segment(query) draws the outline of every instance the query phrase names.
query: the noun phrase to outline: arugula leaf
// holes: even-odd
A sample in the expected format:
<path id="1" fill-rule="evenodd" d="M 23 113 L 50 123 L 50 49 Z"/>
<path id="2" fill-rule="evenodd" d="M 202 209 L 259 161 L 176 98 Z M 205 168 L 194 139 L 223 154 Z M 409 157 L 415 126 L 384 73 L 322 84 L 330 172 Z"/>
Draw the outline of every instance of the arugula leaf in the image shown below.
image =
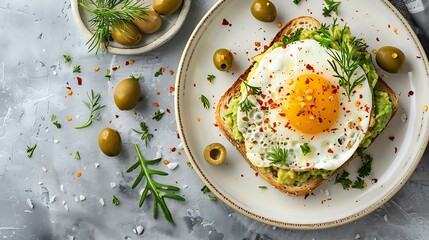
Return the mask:
<path id="1" fill-rule="evenodd" d="M 304 156 L 311 152 L 311 150 L 309 146 L 308 147 L 308 143 L 303 143 L 305 144 L 300 145 L 300 147 Z"/>
<path id="2" fill-rule="evenodd" d="M 277 146 L 272 147 L 271 151 L 270 151 L 266 153 L 267 159 L 275 163 L 286 165 L 287 165 L 287 161 L 289 149 L 280 148 L 279 145 L 275 145 Z"/>
<path id="3" fill-rule="evenodd" d="M 357 178 L 357 179 L 352 186 L 352 188 L 358 189 L 362 189 L 365 188 L 366 184 L 362 178 L 358 177 Z"/>
<path id="4" fill-rule="evenodd" d="M 154 117 L 151 119 L 157 120 L 155 121 L 159 121 L 161 120 L 165 113 L 165 112 L 158 109 L 155 113 Z"/>
<path id="5" fill-rule="evenodd" d="M 69 63 L 71 61 L 71 57 L 68 55 L 63 55 L 63 56 L 65 63 Z"/>
<path id="6" fill-rule="evenodd" d="M 203 104 L 203 106 L 205 109 L 209 109 L 210 107 L 210 103 L 208 99 L 203 95 L 201 95 L 199 99 L 200 99 Z"/>
<path id="7" fill-rule="evenodd" d="M 141 122 L 140 125 L 141 131 L 136 131 L 138 130 L 132 129 L 132 130 L 139 134 L 141 134 L 141 140 L 145 141 L 146 148 L 148 144 L 148 143 L 154 135 L 149 132 L 146 122 Z"/>
<path id="8" fill-rule="evenodd" d="M 338 8 L 341 2 L 337 2 L 333 0 L 324 0 L 327 5 L 327 7 L 325 7 L 321 10 L 323 10 L 323 16 L 326 17 L 333 11 L 338 15 Z"/>
<path id="9" fill-rule="evenodd" d="M 349 189 L 352 182 L 348 177 L 349 175 L 349 173 L 344 170 L 340 177 L 339 174 L 337 174 L 334 185 L 335 184 L 340 183 L 345 191 Z"/>
<path id="10" fill-rule="evenodd" d="M 81 73 L 81 66 L 79 65 L 77 65 L 73 67 L 73 73 Z"/>
<path id="11" fill-rule="evenodd" d="M 27 155 L 28 156 L 26 157 L 31 158 L 37 146 L 37 144 L 34 144 L 34 145 L 30 147 L 31 146 L 27 146 L 27 151 L 26 149 Z"/>
<path id="12" fill-rule="evenodd" d="M 207 79 L 211 84 L 213 81 L 216 77 L 216 76 L 212 74 L 208 74 Z"/>
<path id="13" fill-rule="evenodd" d="M 112 197 L 112 203 L 116 206 L 120 204 L 120 202 L 118 198 L 114 195 Z"/>

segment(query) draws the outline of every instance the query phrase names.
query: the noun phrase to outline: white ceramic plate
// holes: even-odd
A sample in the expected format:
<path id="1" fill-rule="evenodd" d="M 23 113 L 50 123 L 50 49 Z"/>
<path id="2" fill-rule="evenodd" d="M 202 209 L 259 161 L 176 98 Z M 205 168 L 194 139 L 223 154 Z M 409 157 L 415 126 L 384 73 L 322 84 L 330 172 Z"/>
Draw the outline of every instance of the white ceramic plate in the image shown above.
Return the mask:
<path id="1" fill-rule="evenodd" d="M 262 222 L 281 227 L 303 229 L 326 228 L 346 223 L 357 219 L 373 211 L 387 201 L 403 186 L 415 169 L 425 149 L 428 139 L 428 126 L 429 112 L 424 110 L 424 106 L 429 104 L 428 60 L 419 42 L 405 20 L 387 0 L 340 1 L 340 24 L 347 23 L 356 36 L 364 38 L 369 46 L 370 51 L 386 45 L 398 46 L 406 55 L 406 64 L 400 73 L 394 75 L 379 71 L 383 78 L 398 94 L 401 107 L 387 128 L 376 140 L 367 151 L 374 157 L 373 168 L 370 176 L 365 179 L 369 186 L 362 190 L 353 189 L 346 191 L 339 184 L 334 185 L 335 176 L 318 188 L 308 197 L 291 197 L 273 188 L 253 171 L 232 144 L 228 142 L 215 125 L 215 107 L 220 97 L 250 64 L 250 58 L 263 50 L 255 46 L 255 42 L 261 42 L 262 47 L 269 42 L 279 29 L 275 23 L 262 23 L 253 18 L 249 9 L 252 1 L 232 0 L 219 2 L 207 13 L 193 33 L 182 56 L 176 83 L 176 109 L 179 132 L 189 158 L 196 172 L 218 198 L 240 213 Z M 312 0 L 303 1 L 299 6 L 294 5 L 291 0 L 271 0 L 277 7 L 278 15 L 277 21 L 285 22 L 297 16 L 310 15 L 326 23 L 332 23 L 332 18 L 323 18 L 322 13 L 322 1 Z M 212 142 L 220 142 L 226 146 L 228 154 L 227 160 L 223 165 L 216 167 L 210 165 L 203 159 L 203 148 Z M 212 53 L 220 47 L 230 49 L 236 54 L 233 68 L 227 73 L 217 71 L 212 63 Z M 355 178 L 361 164 L 359 160 L 352 162 L 347 168 L 351 175 L 351 179 Z M 202 93 L 209 98 L 211 105 L 210 109 L 204 109 L 199 97 Z M 211 85 L 206 79 L 208 74 L 213 74 L 217 77 Z M 232 26 L 222 25 L 223 19 L 227 20 Z M 268 189 L 259 189 L 260 185 L 268 186 Z"/>
<path id="2" fill-rule="evenodd" d="M 124 55 L 134 55 L 147 52 L 157 48 L 171 39 L 176 34 L 183 24 L 189 11 L 191 3 L 191 0 L 183 0 L 183 3 L 180 9 L 174 14 L 166 16 L 161 16 L 162 22 L 161 28 L 157 32 L 150 34 L 143 34 L 143 37 L 140 43 L 136 46 L 128 47 L 123 46 L 113 41 L 111 41 L 107 49 L 107 51 L 113 54 Z M 88 22 L 91 18 L 91 14 L 79 5 L 80 0 L 71 0 L 72 11 L 74 19 L 78 26 L 89 39 L 93 35 L 92 30 Z M 151 6 L 152 0 L 142 0 L 144 6 Z"/>

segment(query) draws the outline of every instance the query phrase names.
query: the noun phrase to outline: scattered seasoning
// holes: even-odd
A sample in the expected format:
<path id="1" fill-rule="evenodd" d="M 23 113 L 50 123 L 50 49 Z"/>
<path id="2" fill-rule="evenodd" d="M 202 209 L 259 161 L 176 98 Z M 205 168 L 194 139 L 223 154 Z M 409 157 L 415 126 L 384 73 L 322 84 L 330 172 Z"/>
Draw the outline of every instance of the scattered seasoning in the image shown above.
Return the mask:
<path id="1" fill-rule="evenodd" d="M 77 65 L 73 67 L 73 73 L 81 73 L 81 69 L 80 65 Z"/>
<path id="2" fill-rule="evenodd" d="M 57 115 L 53 114 L 51 116 L 51 121 L 58 129 L 61 128 L 61 124 L 57 121 L 59 120 L 56 120 L 56 116 Z"/>
<path id="3" fill-rule="evenodd" d="M 64 61 L 65 63 L 69 63 L 71 60 L 71 56 L 67 55 L 63 55 Z"/>
<path id="4" fill-rule="evenodd" d="M 169 74 L 172 75 L 174 74 L 174 71 L 173 70 L 169 70 Z"/>
<path id="5" fill-rule="evenodd" d="M 132 80 L 139 81 L 141 77 L 141 75 L 138 75 L 137 77 L 133 75 L 130 75 L 130 77 Z"/>
<path id="6" fill-rule="evenodd" d="M 78 86 L 79 85 L 82 85 L 82 78 L 80 77 L 76 77 L 77 81 Z"/>
<path id="7" fill-rule="evenodd" d="M 156 111 L 154 116 L 155 117 L 151 118 L 157 121 L 160 121 L 164 115 L 166 113 L 162 110 L 160 109 Z"/>
<path id="8" fill-rule="evenodd" d="M 186 162 L 186 165 L 191 168 L 193 168 L 192 164 L 190 163 L 192 162 Z"/>
<path id="9" fill-rule="evenodd" d="M 117 66 L 112 67 L 112 71 L 115 71 L 119 69 L 120 67 L 119 63 Z"/>
<path id="10" fill-rule="evenodd" d="M 171 162 L 167 164 L 167 168 L 171 170 L 174 170 L 178 165 L 178 163 L 176 162 Z"/>
<path id="11" fill-rule="evenodd" d="M 174 87 L 173 85 L 169 87 L 169 92 L 172 93 L 175 91 L 175 85 Z"/>
<path id="12" fill-rule="evenodd" d="M 159 107 L 159 103 L 158 102 L 154 102 L 153 105 L 155 107 Z"/>
<path id="13" fill-rule="evenodd" d="M 163 159 L 163 163 L 166 165 L 169 164 L 169 161 L 165 159 L 164 161 Z"/>
<path id="14" fill-rule="evenodd" d="M 282 23 L 281 22 L 277 22 L 276 25 L 279 29 L 280 28 L 282 27 Z"/>
<path id="15" fill-rule="evenodd" d="M 112 203 L 116 206 L 118 206 L 120 203 L 119 199 L 114 195 L 112 195 Z"/>
<path id="16" fill-rule="evenodd" d="M 71 121 L 72 119 L 72 117 L 70 116 L 68 116 L 66 117 L 67 121 Z"/>
<path id="17" fill-rule="evenodd" d="M 73 91 L 70 89 L 67 90 L 67 95 L 69 95 L 69 96 L 73 94 Z"/>
<path id="18" fill-rule="evenodd" d="M 161 76 L 162 74 L 163 76 L 163 72 L 166 70 L 162 67 L 156 72 L 155 72 L 154 76 L 157 77 Z"/>
<path id="19" fill-rule="evenodd" d="M 101 68 L 97 66 L 94 68 L 94 72 L 98 72 L 100 69 Z"/>
<path id="20" fill-rule="evenodd" d="M 217 201 L 217 198 L 216 197 L 209 194 L 208 197 L 209 200 L 212 201 Z"/>
<path id="21" fill-rule="evenodd" d="M 411 89 L 408 93 L 408 97 L 415 95 L 414 94 L 414 93 Z"/>
<path id="22" fill-rule="evenodd" d="M 365 188 L 366 186 L 366 184 L 362 178 L 358 177 L 357 176 L 357 180 L 355 180 L 354 185 L 353 183 L 352 188 L 361 189 Z"/>
<path id="23" fill-rule="evenodd" d="M 80 160 L 81 158 L 79 151 L 76 151 L 75 155 L 75 159 Z"/>
<path id="24" fill-rule="evenodd" d="M 393 136 L 389 136 L 389 140 L 392 141 L 396 140 L 395 139 L 395 137 Z"/>
<path id="25" fill-rule="evenodd" d="M 133 59 L 129 59 L 131 60 L 127 60 L 125 64 L 126 65 L 130 65 L 134 64 L 135 60 Z"/>
<path id="26" fill-rule="evenodd" d="M 267 189 L 267 187 L 262 185 L 261 185 L 259 186 L 258 187 L 258 188 L 263 189 Z"/>
<path id="27" fill-rule="evenodd" d="M 398 31 L 397 28 L 394 28 L 393 30 L 396 35 L 398 35 Z"/>
<path id="28" fill-rule="evenodd" d="M 214 82 L 212 81 L 215 80 L 216 76 L 212 74 L 208 74 L 207 79 L 210 83 Z"/>
<path id="29" fill-rule="evenodd" d="M 201 190 L 205 195 L 205 193 L 209 193 L 210 191 L 210 190 L 205 184 L 201 189 Z"/>
<path id="30" fill-rule="evenodd" d="M 31 158 L 34 152 L 37 147 L 37 144 L 34 144 L 34 145 L 30 147 L 31 146 L 27 146 L 27 151 L 26 149 L 27 155 L 28 156 L 26 157 Z"/>
<path id="31" fill-rule="evenodd" d="M 109 68 L 106 72 L 107 73 L 103 76 L 109 79 L 110 81 L 111 77 L 111 73 L 110 75 L 111 71 Z"/>
<path id="32" fill-rule="evenodd" d="M 222 25 L 226 26 L 230 26 L 231 28 L 232 24 L 231 24 L 225 19 L 222 20 Z"/>
<path id="33" fill-rule="evenodd" d="M 429 108 L 427 105 L 424 105 L 423 109 L 424 111 L 428 111 L 428 107 Z"/>
<path id="34" fill-rule="evenodd" d="M 82 175 L 81 171 L 78 171 L 76 175 L 78 178 L 82 176 Z"/>
<path id="35" fill-rule="evenodd" d="M 337 174 L 334 185 L 335 184 L 340 183 L 345 191 L 349 189 L 352 182 L 348 177 L 349 175 L 349 173 L 344 170 L 343 171 L 340 177 L 339 174 Z"/>
<path id="36" fill-rule="evenodd" d="M 203 104 L 203 106 L 205 109 L 209 109 L 210 108 L 210 104 L 208 98 L 203 95 L 201 95 L 199 99 L 200 99 Z"/>
<path id="37" fill-rule="evenodd" d="M 300 145 L 300 147 L 304 156 L 306 156 L 309 152 L 310 154 L 311 150 L 309 146 L 308 147 L 308 143 L 303 143 L 305 144 Z"/>

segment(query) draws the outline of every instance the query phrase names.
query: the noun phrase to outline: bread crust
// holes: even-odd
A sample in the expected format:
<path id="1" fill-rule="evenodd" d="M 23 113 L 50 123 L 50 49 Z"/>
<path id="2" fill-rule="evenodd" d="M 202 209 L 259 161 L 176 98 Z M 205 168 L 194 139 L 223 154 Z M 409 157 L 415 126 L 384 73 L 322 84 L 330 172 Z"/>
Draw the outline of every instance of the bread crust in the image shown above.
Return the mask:
<path id="1" fill-rule="evenodd" d="M 240 142 L 235 140 L 232 133 L 226 124 L 224 116 L 232 100 L 236 99 L 240 94 L 241 79 L 246 79 L 254 65 L 253 62 L 238 78 L 234 83 L 224 94 L 219 101 L 216 110 L 216 121 L 220 130 L 224 133 L 227 139 L 236 147 L 247 162 L 258 174 L 277 189 L 290 195 L 298 196 L 299 195 L 304 195 L 309 193 L 323 183 L 325 180 L 320 176 L 310 180 L 300 186 L 288 186 L 277 183 L 276 178 L 271 172 L 264 171 L 253 164 L 246 156 L 246 148 L 244 142 Z M 319 21 L 312 17 L 307 16 L 303 16 L 291 20 L 278 32 L 271 42 L 269 46 L 272 46 L 275 42 L 282 41 L 284 34 L 289 36 L 299 29 L 304 29 L 315 30 L 321 27 L 321 25 Z M 393 104 L 393 112 L 392 117 L 394 116 L 399 106 L 398 98 L 393 90 L 380 78 L 379 78 L 375 89 L 384 91 L 388 93 L 389 97 Z M 340 167 L 334 171 L 332 175 L 334 175 L 350 163 L 355 158 L 352 157 Z"/>

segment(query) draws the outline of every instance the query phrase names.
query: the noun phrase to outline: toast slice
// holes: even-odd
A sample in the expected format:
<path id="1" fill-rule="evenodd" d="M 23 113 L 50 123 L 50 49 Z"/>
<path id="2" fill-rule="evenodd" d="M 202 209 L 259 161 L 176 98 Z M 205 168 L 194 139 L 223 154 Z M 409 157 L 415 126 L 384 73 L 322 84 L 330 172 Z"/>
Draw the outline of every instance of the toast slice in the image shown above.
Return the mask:
<path id="1" fill-rule="evenodd" d="M 277 177 L 272 173 L 257 167 L 246 157 L 246 148 L 244 142 L 235 141 L 231 130 L 225 122 L 226 118 L 224 117 L 232 101 L 233 100 L 241 96 L 240 87 L 242 81 L 239 79 L 247 79 L 248 75 L 253 67 L 253 63 L 239 77 L 229 89 L 224 94 L 219 101 L 216 110 L 216 121 L 220 130 L 224 133 L 226 137 L 239 151 L 251 167 L 262 177 L 272 185 L 281 191 L 291 195 L 297 196 L 306 194 L 313 190 L 325 181 L 321 176 L 314 178 L 299 186 L 291 186 L 279 184 L 276 180 Z M 290 21 L 279 31 L 270 44 L 270 46 L 279 41 L 282 41 L 284 35 L 291 36 L 296 30 L 314 30 L 318 29 L 322 26 L 319 21 L 311 17 L 303 16 L 294 19 Z M 399 104 L 398 99 L 394 91 L 379 77 L 375 90 L 378 91 L 382 91 L 387 93 L 393 105 L 392 118 L 397 111 Z M 334 171 L 330 176 L 334 175 L 343 168 L 348 165 L 353 158 L 352 157 L 340 167 Z M 370 128 L 374 125 L 375 119 L 371 119 Z"/>

